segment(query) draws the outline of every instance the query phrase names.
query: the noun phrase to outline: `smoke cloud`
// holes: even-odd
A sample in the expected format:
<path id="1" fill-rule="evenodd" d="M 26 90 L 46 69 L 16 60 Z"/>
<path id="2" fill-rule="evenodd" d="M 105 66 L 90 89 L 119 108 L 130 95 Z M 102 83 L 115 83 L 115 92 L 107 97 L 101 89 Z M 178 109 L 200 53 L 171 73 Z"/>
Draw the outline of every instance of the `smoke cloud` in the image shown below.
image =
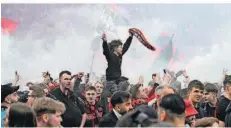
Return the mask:
<path id="1" fill-rule="evenodd" d="M 105 5 L 85 5 L 57 7 L 54 5 L 46 10 L 41 11 L 37 10 L 36 16 L 32 21 L 29 17 L 35 13 L 29 6 L 21 7 L 14 5 L 14 10 L 21 9 L 25 12 L 17 17 L 22 20 L 16 33 L 12 35 L 2 35 L 1 43 L 2 57 L 2 84 L 12 81 L 14 77 L 14 73 L 16 69 L 21 76 L 21 80 L 20 84 L 23 85 L 29 81 L 42 81 L 41 72 L 45 71 L 49 71 L 54 78 L 58 78 L 59 72 L 63 70 L 70 70 L 74 74 L 82 71 L 86 72 L 90 72 L 91 65 L 94 52 L 91 49 L 91 44 L 94 38 L 101 33 L 96 32 L 98 23 L 102 21 L 102 13 Z M 112 26 L 117 32 L 116 36 L 113 32 L 106 31 L 109 41 L 113 39 L 118 38 L 124 42 L 128 36 L 128 28 L 135 27 L 141 29 L 149 41 L 154 45 L 157 38 L 162 32 L 166 32 L 170 35 L 175 32 L 176 36 L 173 41 L 179 51 L 184 54 L 184 61 L 176 61 L 173 69 L 177 70 L 186 68 L 190 77 L 206 81 L 211 81 L 215 82 L 219 80 L 223 68 L 231 69 L 231 44 L 229 43 L 230 31 L 230 19 L 226 18 L 219 18 L 224 22 L 217 22 L 219 28 L 212 28 L 214 34 L 206 34 L 198 37 L 197 32 L 203 30 L 203 33 L 210 33 L 210 31 L 202 27 L 210 22 L 192 22 L 186 27 L 182 27 L 183 22 L 187 21 L 188 15 L 183 15 L 181 20 L 177 17 L 183 14 L 175 12 L 176 17 L 171 14 L 162 13 L 172 18 L 167 19 L 160 16 L 161 11 L 156 10 L 153 14 L 149 12 L 142 10 L 147 5 L 138 6 L 134 5 L 128 8 L 129 5 L 118 5 L 120 10 L 115 13 L 120 16 L 127 18 L 129 25 L 114 24 L 112 20 L 107 20 L 106 24 Z M 162 69 L 148 69 L 155 62 L 152 57 L 154 53 L 142 46 L 135 37 L 130 48 L 123 58 L 123 63 L 122 67 L 123 75 L 129 77 L 132 82 L 136 82 L 139 76 L 144 75 L 146 84 L 151 78 L 151 74 L 155 72 L 162 72 Z M 102 54 L 101 42 L 97 42 L 100 48 L 95 54 L 93 66 L 93 71 L 98 75 L 104 74 L 107 66 L 106 60 Z M 3 5 L 2 12 L 7 11 L 4 17 L 7 18 L 9 11 Z M 128 10 L 135 8 L 138 14 L 134 11 Z M 206 44 L 202 43 L 205 41 L 210 42 Z M 40 8 L 44 5 L 40 5 L 36 8 Z M 188 32 L 191 36 L 185 36 Z M 228 14 L 223 17 L 230 17 Z M 200 29 L 195 27 L 200 25 Z M 118 22 L 126 22 L 124 21 L 115 21 Z M 227 11 L 225 9 L 222 14 Z M 192 44 L 192 39 L 195 44 Z M 152 5 L 155 7 L 159 5 Z M 223 10 L 217 10 L 218 12 Z M 16 16 L 10 16 L 15 18 Z"/>

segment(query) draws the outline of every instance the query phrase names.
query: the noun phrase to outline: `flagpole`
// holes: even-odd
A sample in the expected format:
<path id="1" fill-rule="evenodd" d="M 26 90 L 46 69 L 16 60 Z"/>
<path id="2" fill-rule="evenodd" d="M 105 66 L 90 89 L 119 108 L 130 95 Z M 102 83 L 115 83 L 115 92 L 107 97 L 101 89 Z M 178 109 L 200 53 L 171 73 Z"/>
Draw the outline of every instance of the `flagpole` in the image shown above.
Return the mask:
<path id="1" fill-rule="evenodd" d="M 94 49 L 92 58 L 92 62 L 90 68 L 90 76 L 89 81 L 92 82 L 93 78 L 92 79 L 93 69 L 94 59 L 95 57 L 96 49 Z M 103 13 L 101 15 L 100 20 L 101 20 L 104 13 L 105 9 L 103 9 Z M 100 21 L 99 21 L 96 26 L 96 30 L 97 29 L 97 25 L 98 25 Z M 96 35 L 97 37 L 97 33 L 96 31 Z M 93 43 L 94 43 L 94 42 L 93 41 Z"/>
<path id="2" fill-rule="evenodd" d="M 95 55 L 96 51 L 94 50 L 92 58 L 92 61 L 90 69 L 90 76 L 89 81 L 92 82 L 93 82 L 93 75 L 92 77 L 93 71 L 93 67 Z"/>
<path id="3" fill-rule="evenodd" d="M 95 54 L 97 50 L 95 49 L 94 49 L 92 58 L 92 62 L 90 68 L 90 76 L 89 81 L 92 82 L 93 82 L 93 76 L 92 78 L 93 72 L 93 68 L 94 62 Z M 101 21 L 106 10 L 106 8 L 104 8 L 100 18 L 100 22 L 99 20 L 98 25 Z M 96 35 L 97 37 L 97 33 L 96 31 Z M 96 27 L 97 29 L 97 24 Z M 103 31 L 104 31 L 104 30 L 103 29 Z M 93 41 L 93 43 L 94 43 L 94 42 Z"/>

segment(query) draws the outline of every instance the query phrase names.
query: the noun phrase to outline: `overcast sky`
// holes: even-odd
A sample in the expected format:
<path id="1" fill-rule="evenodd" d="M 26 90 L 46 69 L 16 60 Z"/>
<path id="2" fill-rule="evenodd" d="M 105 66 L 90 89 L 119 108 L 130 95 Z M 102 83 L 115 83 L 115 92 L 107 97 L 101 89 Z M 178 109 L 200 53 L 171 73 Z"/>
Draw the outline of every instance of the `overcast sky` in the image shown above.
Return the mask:
<path id="1" fill-rule="evenodd" d="M 48 70 L 56 76 L 62 69 L 66 69 L 70 70 L 74 73 L 81 71 L 89 72 L 93 53 L 90 48 L 93 39 L 96 33 L 96 27 L 101 19 L 104 5 L 87 5 L 83 4 L 59 5 L 51 4 L 47 5 L 39 4 L 2 4 L 1 12 L 2 17 L 11 19 L 20 22 L 16 32 L 10 36 L 3 36 L 2 41 L 2 74 L 7 74 L 2 76 L 2 80 L 8 81 L 16 69 L 20 72 L 25 82 L 28 79 L 40 79 L 40 72 Z M 203 77 L 203 79 L 210 79 L 216 81 L 217 76 L 209 74 L 212 69 L 216 74 L 220 73 L 222 68 L 231 68 L 231 57 L 226 56 L 231 52 L 228 50 L 231 25 L 231 4 L 131 4 L 121 5 L 117 4 L 118 9 L 115 11 L 118 18 L 115 27 L 118 33 L 118 37 L 125 41 L 128 35 L 127 30 L 130 27 L 136 27 L 142 30 L 145 34 L 150 42 L 155 45 L 156 38 L 163 32 L 170 34 L 175 33 L 173 41 L 179 51 L 183 53 L 186 59 L 175 66 L 177 70 L 181 67 L 187 68 L 191 66 L 191 74 L 196 77 Z M 148 61 L 140 62 L 136 60 L 131 61 L 131 54 L 135 54 L 139 53 L 143 56 L 148 56 L 152 53 L 139 44 L 132 44 L 131 48 L 136 49 L 136 51 L 128 51 L 128 55 L 123 59 L 127 59 L 123 63 L 123 74 L 126 76 L 136 77 L 140 75 L 146 75 L 156 71 L 148 72 L 142 68 L 149 66 L 153 61 Z M 104 58 L 99 61 L 103 56 L 100 50 L 97 54 L 93 69 L 98 74 L 103 74 L 106 66 Z M 116 38 L 109 34 L 109 39 Z M 150 63 L 146 65 L 142 66 L 143 63 Z M 140 64 L 133 65 L 134 62 Z M 195 69 L 200 69 L 196 73 Z M 210 75 L 200 75 L 204 73 Z M 137 69 L 135 72 L 131 69 Z"/>

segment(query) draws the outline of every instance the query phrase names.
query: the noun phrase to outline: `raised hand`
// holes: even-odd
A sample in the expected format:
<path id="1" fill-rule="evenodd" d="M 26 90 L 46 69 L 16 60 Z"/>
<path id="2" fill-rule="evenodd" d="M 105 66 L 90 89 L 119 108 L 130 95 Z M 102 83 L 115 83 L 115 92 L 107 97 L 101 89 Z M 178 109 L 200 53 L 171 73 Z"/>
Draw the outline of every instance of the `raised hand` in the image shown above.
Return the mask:
<path id="1" fill-rule="evenodd" d="M 79 72 L 78 75 L 79 78 L 82 78 L 84 76 L 84 72 Z"/>
<path id="2" fill-rule="evenodd" d="M 183 70 L 183 75 L 184 77 L 188 77 L 187 72 L 186 70 Z"/>
<path id="3" fill-rule="evenodd" d="M 15 78 L 13 82 L 13 85 L 11 86 L 16 86 L 20 78 L 19 73 L 18 75 L 17 71 L 15 71 Z"/>
<path id="4" fill-rule="evenodd" d="M 129 36 L 133 36 L 133 33 L 131 31 L 127 31 L 129 32 Z"/>
<path id="5" fill-rule="evenodd" d="M 228 70 L 227 69 L 223 69 L 223 74 L 224 76 L 227 75 Z"/>
<path id="6" fill-rule="evenodd" d="M 144 80 L 144 78 L 145 77 L 141 76 L 139 78 L 138 84 L 143 84 Z"/>
<path id="7" fill-rule="evenodd" d="M 224 80 L 227 74 L 228 70 L 227 69 L 223 69 L 222 76 L 222 82 Z"/>
<path id="8" fill-rule="evenodd" d="M 171 78 L 168 74 L 164 74 L 163 79 L 163 83 L 164 85 L 168 85 L 171 79 Z"/>
<path id="9" fill-rule="evenodd" d="M 102 34 L 102 39 L 103 41 L 107 41 L 107 38 L 105 33 Z"/>
<path id="10" fill-rule="evenodd" d="M 49 72 L 42 72 L 42 77 L 45 78 L 47 77 L 48 73 Z"/>
<path id="11" fill-rule="evenodd" d="M 17 72 L 16 70 L 15 75 L 15 82 L 17 83 L 19 81 L 20 77 L 18 73 Z"/>

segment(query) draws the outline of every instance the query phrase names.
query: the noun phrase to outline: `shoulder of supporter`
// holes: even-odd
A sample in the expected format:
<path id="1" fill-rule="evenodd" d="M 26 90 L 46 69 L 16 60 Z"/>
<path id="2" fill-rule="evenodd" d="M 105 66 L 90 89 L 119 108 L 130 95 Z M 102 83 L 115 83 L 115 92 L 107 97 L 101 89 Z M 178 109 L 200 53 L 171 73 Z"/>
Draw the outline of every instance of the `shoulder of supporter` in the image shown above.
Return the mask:
<path id="1" fill-rule="evenodd" d="M 81 98 L 77 97 L 76 99 L 78 103 L 79 108 L 81 112 L 81 114 L 87 113 L 85 111 L 85 107 L 84 102 Z"/>
<path id="2" fill-rule="evenodd" d="M 101 124 L 106 124 L 107 123 L 112 121 L 110 120 L 112 120 L 110 115 L 112 114 L 110 113 L 108 113 L 100 119 L 100 124 L 103 125 Z"/>
<path id="3" fill-rule="evenodd" d="M 52 95 L 57 96 L 61 93 L 59 93 L 60 88 L 56 88 L 54 89 L 50 92 Z"/>
<path id="4" fill-rule="evenodd" d="M 84 106 L 84 100 L 82 98 L 78 97 L 77 97 L 80 102 L 80 104 L 83 104 Z"/>
<path id="5" fill-rule="evenodd" d="M 227 109 L 228 105 L 230 102 L 231 101 L 227 101 L 229 100 L 223 96 L 222 95 L 219 99 L 219 105 L 218 103 L 216 114 L 218 119 L 222 121 L 224 121 L 225 115 L 225 110 Z"/>

